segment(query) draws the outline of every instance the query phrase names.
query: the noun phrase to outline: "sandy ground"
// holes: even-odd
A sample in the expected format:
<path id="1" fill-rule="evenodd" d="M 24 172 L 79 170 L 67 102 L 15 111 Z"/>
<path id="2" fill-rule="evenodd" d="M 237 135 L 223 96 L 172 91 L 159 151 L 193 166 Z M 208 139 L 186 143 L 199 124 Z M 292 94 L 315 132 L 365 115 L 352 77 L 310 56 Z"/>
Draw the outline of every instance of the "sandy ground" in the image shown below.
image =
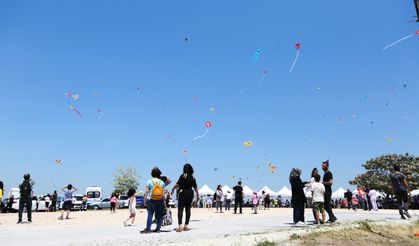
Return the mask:
<path id="1" fill-rule="evenodd" d="M 317 226 L 311 225 L 298 227 L 292 224 L 292 209 L 280 208 L 272 208 L 268 210 L 260 210 L 257 215 L 251 214 L 252 210 L 245 208 L 242 215 L 234 214 L 230 211 L 221 214 L 202 209 L 193 209 L 190 225 L 191 231 L 178 233 L 174 231 L 177 225 L 177 209 L 172 209 L 174 217 L 174 225 L 163 227 L 161 233 L 143 234 L 138 233 L 145 227 L 147 214 L 145 210 L 137 210 L 136 225 L 124 227 L 122 221 L 128 217 L 127 209 L 117 210 L 117 214 L 112 214 L 108 211 L 71 212 L 69 220 L 58 221 L 59 212 L 47 212 L 33 213 L 33 223 L 16 224 L 17 220 L 17 214 L 0 214 L 0 240 L 10 245 L 141 245 L 253 245 L 265 239 L 286 243 L 293 234 L 302 234 Z M 351 224 L 355 221 L 367 219 L 393 223 L 410 223 L 406 221 L 401 221 L 397 210 L 382 210 L 378 212 L 364 211 L 349 211 L 345 209 L 334 210 L 339 222 L 332 225 L 324 225 L 325 228 L 337 228 Z M 312 212 L 308 208 L 305 213 L 307 222 L 312 220 Z M 414 219 L 419 219 L 419 212 L 411 211 Z M 27 217 L 24 213 L 24 222 Z"/>

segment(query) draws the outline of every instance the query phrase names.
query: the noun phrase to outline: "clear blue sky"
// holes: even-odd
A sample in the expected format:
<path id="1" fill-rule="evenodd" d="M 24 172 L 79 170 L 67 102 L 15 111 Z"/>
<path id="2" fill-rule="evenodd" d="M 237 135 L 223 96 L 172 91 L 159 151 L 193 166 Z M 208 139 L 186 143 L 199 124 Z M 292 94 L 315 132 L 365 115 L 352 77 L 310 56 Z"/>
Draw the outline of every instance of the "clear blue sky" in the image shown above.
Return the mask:
<path id="1" fill-rule="evenodd" d="M 0 180 L 4 181 L 7 190 L 18 185 L 24 172 L 30 172 L 36 182 L 35 193 L 46 193 L 70 183 L 83 190 L 90 185 L 101 185 L 107 194 L 111 191 L 112 173 L 119 166 L 136 166 L 141 174 L 141 189 L 149 176 L 151 168 L 157 165 L 174 180 L 180 175 L 184 161 L 183 148 L 189 149 L 188 159 L 195 169 L 198 185 L 209 184 L 213 189 L 218 183 L 232 186 L 238 181 L 231 176 L 243 177 L 243 183 L 257 190 L 266 185 L 276 191 L 285 185 L 289 186 L 288 176 L 292 167 L 303 169 L 302 179 L 308 179 L 312 168 L 329 158 L 335 182 L 334 189 L 348 186 L 348 180 L 364 170 L 360 165 L 370 158 L 389 153 L 418 153 L 419 83 L 417 57 L 419 53 L 419 34 L 383 52 L 385 46 L 416 31 L 418 23 L 408 23 L 416 15 L 411 1 L 356 0 L 345 3 L 333 0 L 317 1 L 274 0 L 258 1 L 91 1 L 1 1 L 0 6 L 0 90 L 2 97 L 0 108 Z M 70 91 L 79 94 L 80 98 L 75 104 L 83 118 L 71 111 L 63 94 Z M 301 52 L 293 72 L 288 72 L 296 54 L 295 42 L 301 42 Z M 211 121 L 213 125 L 206 137 L 193 141 L 193 137 L 205 133 L 205 121 Z M 272 174 L 268 171 L 267 161 L 277 164 L 277 172 Z M 250 58 L 257 49 L 261 50 L 260 59 L 253 62 Z M 253 147 L 245 148 L 242 143 L 247 140 L 253 141 Z M 269 71 L 260 86 L 264 69 Z M 97 109 L 103 110 L 104 116 L 100 120 Z M 63 159 L 62 165 L 55 165 L 55 159 Z M 210 107 L 217 109 L 213 114 L 208 111 Z"/>

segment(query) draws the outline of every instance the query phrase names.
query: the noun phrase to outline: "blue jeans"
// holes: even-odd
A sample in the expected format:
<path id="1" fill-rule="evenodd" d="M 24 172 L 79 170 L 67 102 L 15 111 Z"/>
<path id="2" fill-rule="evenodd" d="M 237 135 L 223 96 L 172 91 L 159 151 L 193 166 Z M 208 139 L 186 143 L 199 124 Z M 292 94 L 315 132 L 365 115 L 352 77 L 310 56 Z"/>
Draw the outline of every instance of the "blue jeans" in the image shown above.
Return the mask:
<path id="1" fill-rule="evenodd" d="M 162 221 L 162 214 L 164 206 L 164 201 L 162 200 L 149 200 L 147 205 L 148 215 L 146 229 L 151 230 L 151 226 L 153 217 L 153 214 L 155 214 L 157 225 L 156 230 L 160 230 Z"/>

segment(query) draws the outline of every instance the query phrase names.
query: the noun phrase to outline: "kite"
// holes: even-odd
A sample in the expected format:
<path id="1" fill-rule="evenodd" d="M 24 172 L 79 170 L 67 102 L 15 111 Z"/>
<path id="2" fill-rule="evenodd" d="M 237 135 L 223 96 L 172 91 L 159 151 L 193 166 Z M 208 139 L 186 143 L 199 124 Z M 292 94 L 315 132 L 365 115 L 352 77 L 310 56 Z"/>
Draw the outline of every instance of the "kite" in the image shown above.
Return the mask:
<path id="1" fill-rule="evenodd" d="M 62 160 L 55 160 L 55 163 L 58 165 L 62 164 Z"/>
<path id="2" fill-rule="evenodd" d="M 215 113 L 216 109 L 214 107 L 210 107 L 209 110 L 210 113 Z"/>
<path id="3" fill-rule="evenodd" d="M 371 120 L 370 124 L 374 124 L 376 122 L 372 121 Z"/>
<path id="4" fill-rule="evenodd" d="M 205 124 L 206 128 L 206 130 L 203 135 L 197 136 L 193 138 L 193 140 L 197 140 L 197 139 L 205 137 L 208 133 L 210 128 L 212 127 L 212 123 L 209 121 L 208 120 Z"/>
<path id="5" fill-rule="evenodd" d="M 394 140 L 390 137 L 387 137 L 386 141 L 387 139 L 387 142 L 392 142 Z"/>
<path id="6" fill-rule="evenodd" d="M 321 90 L 321 88 L 319 87 L 315 88 L 318 90 Z"/>
<path id="7" fill-rule="evenodd" d="M 404 83 L 403 86 L 405 88 L 409 85 L 406 83 Z"/>
<path id="8" fill-rule="evenodd" d="M 295 46 L 295 47 L 297 51 L 296 56 L 290 70 L 290 72 L 292 72 L 295 65 L 298 59 L 300 51 L 301 45 L 298 41 Z"/>
<path id="9" fill-rule="evenodd" d="M 260 49 L 257 49 L 253 54 L 251 58 L 252 61 L 256 61 L 260 59 L 261 51 Z"/>
<path id="10" fill-rule="evenodd" d="M 271 173 L 277 172 L 276 171 L 277 168 L 275 164 L 269 162 L 268 166 L 270 171 L 271 171 Z"/>
<path id="11" fill-rule="evenodd" d="M 99 97 L 99 93 L 97 92 L 93 92 L 92 95 L 97 97 L 98 95 Z"/>
<path id="12" fill-rule="evenodd" d="M 419 22 L 419 0 L 414 0 L 414 3 L 416 11 L 417 17 L 416 15 L 417 19 L 416 22 Z"/>
<path id="13" fill-rule="evenodd" d="M 100 121 L 102 117 L 103 119 L 104 114 L 102 109 L 97 109 L 97 111 L 100 115 L 99 114 L 98 118 Z"/>
<path id="14" fill-rule="evenodd" d="M 192 38 L 185 36 L 184 38 L 185 43 L 186 42 L 187 42 Z"/>
<path id="15" fill-rule="evenodd" d="M 69 106 L 71 110 L 72 110 L 82 118 L 83 118 L 82 114 L 77 110 L 73 104 L 72 105 L 70 101 L 68 101 Z"/>
<path id="16" fill-rule="evenodd" d="M 343 116 L 338 119 L 338 123 L 342 124 L 343 122 L 344 124 L 344 120 L 345 120 Z"/>
<path id="17" fill-rule="evenodd" d="M 245 147 L 251 147 L 253 144 L 253 142 L 249 140 L 247 141 L 246 141 L 243 143 Z"/>
<path id="18" fill-rule="evenodd" d="M 352 114 L 352 118 L 356 118 L 357 115 L 354 113 Z"/>
<path id="19" fill-rule="evenodd" d="M 264 70 L 261 80 L 260 79 L 259 85 L 263 85 L 261 84 L 263 83 L 266 76 L 268 72 L 268 70 Z"/>
<path id="20" fill-rule="evenodd" d="M 198 98 L 199 100 L 198 96 L 194 96 L 194 100 L 197 105 L 198 102 Z"/>
<path id="21" fill-rule="evenodd" d="M 137 87 L 137 92 L 138 98 L 140 95 L 141 90 L 140 87 Z"/>
<path id="22" fill-rule="evenodd" d="M 389 48 L 399 43 L 416 35 L 419 35 L 419 29 L 417 29 L 415 33 L 404 37 L 389 45 L 385 47 L 384 47 L 382 51 L 384 51 Z"/>
<path id="23" fill-rule="evenodd" d="M 189 162 L 187 160 L 188 150 L 185 148 L 183 151 L 183 153 L 185 157 L 185 162 Z"/>
<path id="24" fill-rule="evenodd" d="M 218 171 L 218 168 L 214 168 L 214 171 Z"/>

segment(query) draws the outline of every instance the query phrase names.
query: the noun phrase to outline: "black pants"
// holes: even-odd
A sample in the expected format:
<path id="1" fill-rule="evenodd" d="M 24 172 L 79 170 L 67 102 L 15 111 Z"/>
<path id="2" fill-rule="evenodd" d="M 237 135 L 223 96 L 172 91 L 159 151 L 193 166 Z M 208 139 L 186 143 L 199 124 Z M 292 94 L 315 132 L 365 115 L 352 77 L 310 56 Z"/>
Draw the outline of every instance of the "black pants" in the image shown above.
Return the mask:
<path id="1" fill-rule="evenodd" d="M 403 215 L 403 208 L 407 213 L 408 209 L 408 197 L 407 190 L 397 189 L 395 193 L 396 198 L 397 200 L 397 204 L 399 211 L 400 215 Z"/>
<path id="2" fill-rule="evenodd" d="M 191 214 L 191 208 L 193 197 L 193 192 L 191 189 L 190 191 L 186 190 L 181 192 L 180 192 L 179 196 L 178 205 L 178 224 L 181 225 L 182 223 L 183 211 L 185 208 L 186 216 L 185 221 L 185 225 L 188 225 L 190 220 Z"/>
<path id="3" fill-rule="evenodd" d="M 300 202 L 302 203 L 293 203 L 293 219 L 294 223 L 296 223 L 300 221 L 303 222 L 305 222 L 304 213 L 304 202 Z"/>
<path id="4" fill-rule="evenodd" d="M 331 203 L 331 194 L 330 194 L 326 192 L 325 191 L 324 198 L 324 207 L 327 213 L 328 213 L 329 219 L 331 221 L 335 221 L 337 219 L 333 213 Z"/>
<path id="5" fill-rule="evenodd" d="M 234 211 L 234 213 L 237 213 L 237 208 L 239 205 L 239 212 L 242 213 L 243 201 L 243 199 L 241 198 L 235 198 Z"/>
<path id="6" fill-rule="evenodd" d="M 116 207 L 116 203 L 115 202 L 111 202 L 111 212 L 115 212 Z"/>
<path id="7" fill-rule="evenodd" d="M 22 220 L 22 216 L 24 208 L 25 206 L 26 208 L 26 209 L 28 221 L 32 221 L 32 201 L 31 197 L 23 198 L 22 196 L 19 200 L 19 206 L 18 221 L 21 222 Z"/>
<path id="8" fill-rule="evenodd" d="M 51 207 L 52 205 L 52 211 L 54 211 L 55 213 L 56 209 L 56 201 L 52 201 Z"/>

